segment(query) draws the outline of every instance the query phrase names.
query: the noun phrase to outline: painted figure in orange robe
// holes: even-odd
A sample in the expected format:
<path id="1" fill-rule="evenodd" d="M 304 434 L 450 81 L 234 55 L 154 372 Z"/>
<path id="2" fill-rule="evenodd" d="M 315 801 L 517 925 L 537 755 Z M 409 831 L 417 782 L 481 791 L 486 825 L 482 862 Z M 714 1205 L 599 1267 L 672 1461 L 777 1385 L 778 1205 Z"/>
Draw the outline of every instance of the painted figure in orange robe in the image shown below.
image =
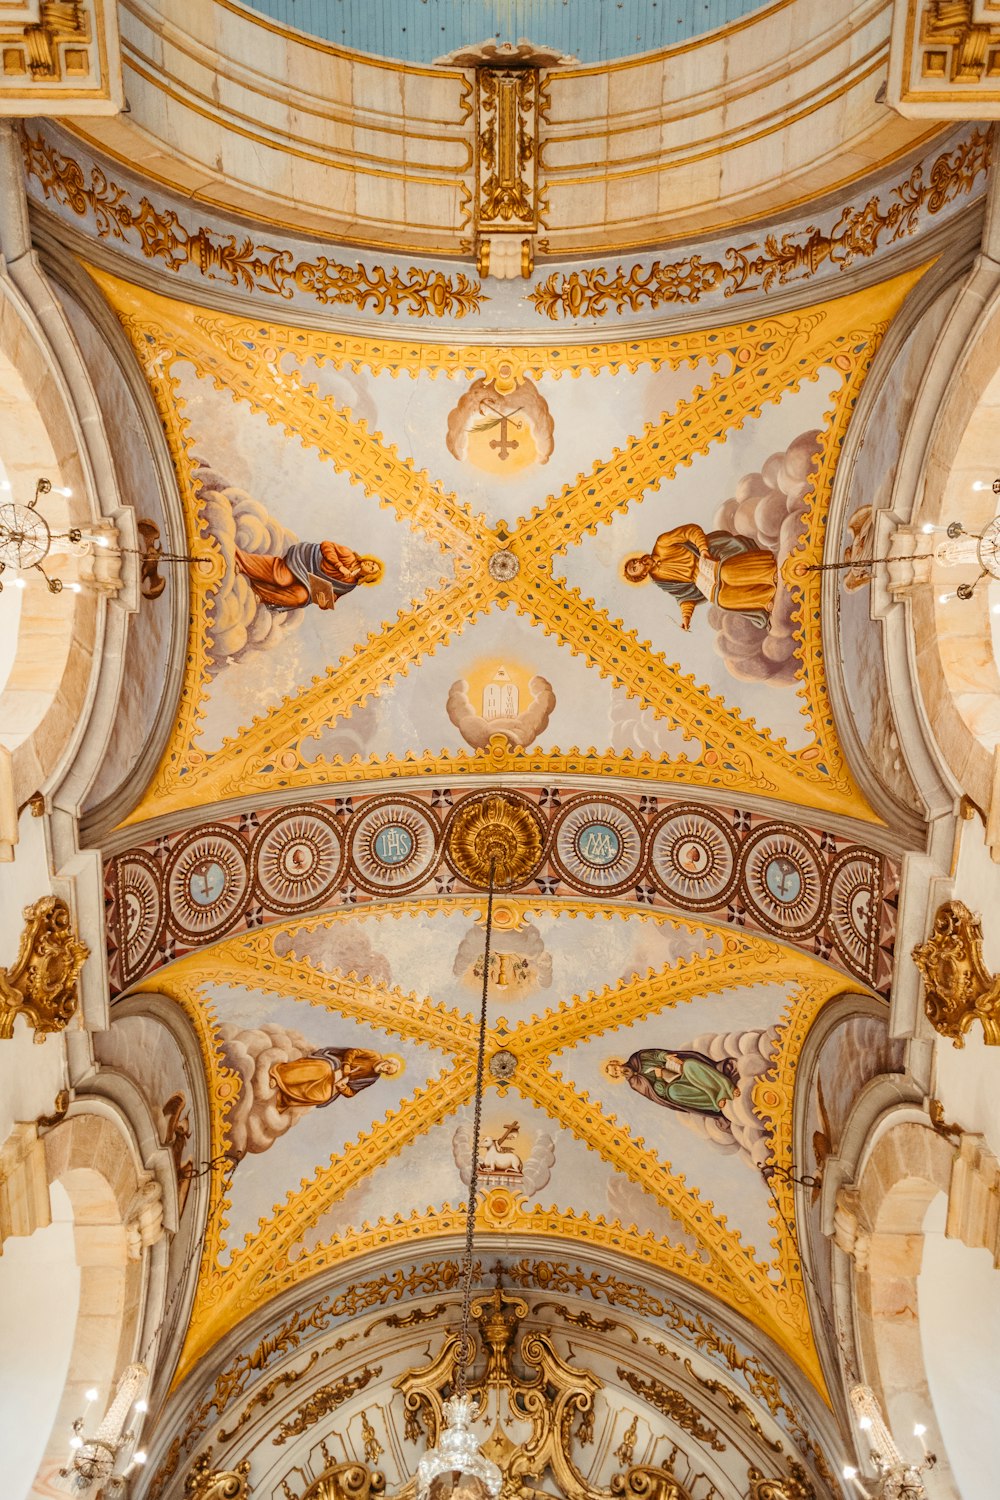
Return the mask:
<path id="1" fill-rule="evenodd" d="M 316 543 L 296 542 L 281 556 L 251 553 L 235 548 L 236 569 L 247 578 L 256 597 L 270 609 L 291 610 L 303 608 L 312 601 L 322 609 L 332 609 L 339 598 L 360 584 L 375 584 L 383 577 L 384 568 L 380 559 L 360 555 L 346 546 L 327 540 Z"/>
<path id="2" fill-rule="evenodd" d="M 680 602 L 681 628 L 689 631 L 695 608 L 702 602 L 712 602 L 722 609 L 742 613 L 762 629 L 768 629 L 777 586 L 777 558 L 748 539 L 722 530 L 707 533 L 695 522 L 676 527 L 658 537 L 650 554 L 631 556 L 624 561 L 624 575 L 629 582 L 640 583 L 648 578 Z"/>
<path id="3" fill-rule="evenodd" d="M 384 1076 L 395 1076 L 403 1066 L 397 1057 L 386 1057 L 366 1049 L 328 1047 L 309 1055 L 272 1064 L 268 1076 L 277 1094 L 277 1106 L 280 1111 L 303 1107 L 326 1107 L 339 1097 L 352 1097 Z"/>

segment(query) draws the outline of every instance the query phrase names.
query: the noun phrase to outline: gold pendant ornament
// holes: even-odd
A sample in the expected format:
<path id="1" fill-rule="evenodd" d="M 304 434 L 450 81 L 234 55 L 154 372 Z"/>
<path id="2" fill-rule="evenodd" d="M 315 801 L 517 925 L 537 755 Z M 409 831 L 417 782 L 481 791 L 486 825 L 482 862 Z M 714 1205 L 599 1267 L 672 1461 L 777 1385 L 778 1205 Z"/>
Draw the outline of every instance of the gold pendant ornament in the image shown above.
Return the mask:
<path id="1" fill-rule="evenodd" d="M 0 1039 L 12 1038 L 15 1017 L 20 1014 L 34 1030 L 36 1043 L 44 1042 L 46 1034 L 63 1030 L 75 1012 L 77 1003 L 77 978 L 89 951 L 72 930 L 69 908 L 61 897 L 45 896 L 24 909 L 25 922 L 16 962 L 10 968 L 0 968 Z"/>
<path id="2" fill-rule="evenodd" d="M 913 959 L 925 980 L 925 1012 L 935 1030 L 952 1040 L 956 1047 L 963 1047 L 965 1034 L 977 1018 L 982 1023 L 986 1045 L 1000 1045 L 1000 975 L 991 974 L 983 962 L 981 918 L 970 911 L 960 900 L 942 903 L 937 912 L 931 937 L 913 949 Z"/>
<path id="3" fill-rule="evenodd" d="M 447 834 L 447 852 L 453 867 L 470 885 L 484 888 L 489 886 L 492 866 L 495 888 L 510 888 L 523 884 L 542 859 L 543 843 L 540 821 L 528 805 L 505 794 L 492 793 L 462 803 L 456 810 Z"/>

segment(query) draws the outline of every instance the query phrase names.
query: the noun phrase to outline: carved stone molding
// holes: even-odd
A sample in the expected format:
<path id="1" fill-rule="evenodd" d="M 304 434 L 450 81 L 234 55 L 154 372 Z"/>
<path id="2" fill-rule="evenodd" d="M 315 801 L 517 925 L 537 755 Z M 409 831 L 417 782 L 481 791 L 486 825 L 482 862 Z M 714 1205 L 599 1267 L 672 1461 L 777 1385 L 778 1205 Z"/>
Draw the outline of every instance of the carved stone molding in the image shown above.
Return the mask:
<path id="1" fill-rule="evenodd" d="M 33 1122 L 16 1122 L 0 1149 L 0 1254 L 4 1240 L 11 1236 L 30 1236 L 36 1229 L 48 1226 L 51 1221 L 48 1175 L 44 1145 L 38 1136 L 37 1123 Z"/>
<path id="2" fill-rule="evenodd" d="M 1000 1267 L 1000 1164 L 982 1136 L 967 1132 L 963 1136 L 952 1170 L 945 1232 L 947 1237 L 958 1239 L 971 1248 L 985 1248 L 990 1251 L 996 1266 Z"/>
<path id="3" fill-rule="evenodd" d="M 115 114 L 124 106 L 117 24 L 117 9 L 112 0 L 18 0 L 0 7 L 0 116 Z"/>
<path id="4" fill-rule="evenodd" d="M 212 1470 L 210 1448 L 196 1459 L 186 1478 L 183 1493 L 187 1500 L 247 1500 L 253 1491 L 248 1479 L 250 1468 L 250 1459 L 244 1459 L 231 1470 Z"/>
<path id="5" fill-rule="evenodd" d="M 24 909 L 25 924 L 16 961 L 10 968 L 0 968 L 0 1039 L 12 1038 L 15 1017 L 20 1014 L 35 1029 L 35 1042 L 43 1042 L 47 1033 L 63 1030 L 75 1012 L 77 1004 L 77 977 L 90 950 L 73 933 L 68 905 L 58 896 L 45 896 Z"/>
<path id="6" fill-rule="evenodd" d="M 479 66 L 476 71 L 476 139 L 475 144 L 476 172 L 474 206 L 475 247 L 480 274 L 508 279 L 532 274 L 534 260 L 534 238 L 538 228 L 537 176 L 538 155 L 539 75 L 536 67 L 499 68 Z"/>
<path id="7" fill-rule="evenodd" d="M 931 936 L 913 950 L 913 958 L 925 980 L 925 1012 L 933 1027 L 942 1035 L 951 1039 L 956 1047 L 964 1047 L 964 1036 L 977 1018 L 983 1026 L 985 1042 L 990 1045 L 1000 1045 L 1000 977 L 989 972 L 983 963 L 981 918 L 970 911 L 961 901 L 953 900 L 942 904 L 937 911 Z"/>
<path id="8" fill-rule="evenodd" d="M 995 0 L 895 0 L 887 102 L 906 116 L 927 116 L 945 119 L 968 118 L 1000 118 L 1000 7 Z"/>

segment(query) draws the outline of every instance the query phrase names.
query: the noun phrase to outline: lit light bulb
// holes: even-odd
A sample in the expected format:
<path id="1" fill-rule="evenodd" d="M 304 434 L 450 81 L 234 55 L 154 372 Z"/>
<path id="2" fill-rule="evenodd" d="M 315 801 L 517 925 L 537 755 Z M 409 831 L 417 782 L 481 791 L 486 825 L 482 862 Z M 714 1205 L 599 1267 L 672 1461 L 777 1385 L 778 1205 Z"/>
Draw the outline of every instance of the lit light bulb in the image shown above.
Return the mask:
<path id="1" fill-rule="evenodd" d="M 979 492 L 988 490 L 992 487 L 987 483 L 978 480 L 973 483 L 972 487 L 973 491 Z"/>
<path id="2" fill-rule="evenodd" d="M 914 1425 L 913 1432 L 914 1436 L 921 1437 L 926 1433 L 926 1425 L 918 1422 Z"/>
<path id="3" fill-rule="evenodd" d="M 107 538 L 103 536 L 100 536 L 95 539 L 97 545 L 106 548 L 109 546 L 109 542 Z"/>
<path id="4" fill-rule="evenodd" d="M 75 593 L 79 593 L 83 590 L 80 584 L 75 582 L 71 582 L 68 586 L 69 590 Z"/>
<path id="5" fill-rule="evenodd" d="M 73 492 L 71 488 L 67 487 L 62 487 L 58 492 L 65 497 L 68 498 L 72 497 Z"/>
<path id="6" fill-rule="evenodd" d="M 145 1399 L 138 1399 L 135 1404 L 135 1410 L 140 1413 L 146 1413 L 148 1410 L 148 1404 Z"/>
<path id="7" fill-rule="evenodd" d="M 147 1462 L 147 1453 L 143 1450 L 137 1450 L 132 1456 L 132 1460 L 135 1464 L 142 1465 Z"/>
<path id="8" fill-rule="evenodd" d="M 85 1391 L 85 1397 L 88 1402 L 92 1402 L 98 1399 L 99 1392 L 97 1388 L 92 1387 Z"/>
<path id="9" fill-rule="evenodd" d="M 842 1470 L 842 1474 L 845 1479 L 852 1480 L 856 1478 L 858 1471 L 854 1466 L 845 1465 Z"/>
<path id="10" fill-rule="evenodd" d="M 862 1416 L 859 1421 L 859 1427 L 865 1431 L 872 1429 L 872 1420 L 870 1416 Z"/>
<path id="11" fill-rule="evenodd" d="M 933 523 L 924 523 L 921 529 L 924 534 L 932 534 L 936 529 Z"/>
<path id="12" fill-rule="evenodd" d="M 938 603 L 943 605 L 950 601 L 951 596 L 949 593 L 945 593 L 938 596 Z"/>
<path id="13" fill-rule="evenodd" d="M 991 612 L 994 614 L 1000 614 L 1000 603 L 994 604 L 991 608 Z"/>
<path id="14" fill-rule="evenodd" d="M 13 586 L 23 590 L 26 586 L 25 579 L 18 577 L 13 580 Z"/>
<path id="15" fill-rule="evenodd" d="M 72 1449 L 77 1450 L 81 1449 L 83 1446 L 83 1439 L 78 1435 L 74 1435 L 70 1440 L 69 1445 Z"/>
<path id="16" fill-rule="evenodd" d="M 4 479 L 0 484 L 0 489 L 7 491 L 11 491 L 11 481 Z"/>

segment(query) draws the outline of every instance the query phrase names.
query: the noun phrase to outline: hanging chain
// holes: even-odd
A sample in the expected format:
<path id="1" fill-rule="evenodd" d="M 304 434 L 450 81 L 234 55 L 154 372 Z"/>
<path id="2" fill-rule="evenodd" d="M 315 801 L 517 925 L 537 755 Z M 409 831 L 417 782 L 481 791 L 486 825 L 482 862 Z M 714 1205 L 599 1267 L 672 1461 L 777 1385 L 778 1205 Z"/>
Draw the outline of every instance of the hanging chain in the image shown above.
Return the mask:
<path id="1" fill-rule="evenodd" d="M 473 1261 L 476 1203 L 478 1188 L 479 1153 L 484 1075 L 488 992 L 491 950 L 494 889 L 496 862 L 495 856 L 490 863 L 482 994 L 479 1027 L 470 1178 L 466 1214 L 466 1227 L 463 1263 L 463 1294 L 460 1341 L 458 1354 L 456 1388 L 459 1396 L 465 1396 L 470 1352 L 469 1324 L 472 1293 Z"/>
<path id="2" fill-rule="evenodd" d="M 834 562 L 803 564 L 799 565 L 802 572 L 820 572 L 868 568 L 880 563 L 901 562 L 911 562 L 935 559 L 937 554 L 932 552 L 907 555 L 889 555 L 873 557 L 865 557 L 843 561 Z"/>

